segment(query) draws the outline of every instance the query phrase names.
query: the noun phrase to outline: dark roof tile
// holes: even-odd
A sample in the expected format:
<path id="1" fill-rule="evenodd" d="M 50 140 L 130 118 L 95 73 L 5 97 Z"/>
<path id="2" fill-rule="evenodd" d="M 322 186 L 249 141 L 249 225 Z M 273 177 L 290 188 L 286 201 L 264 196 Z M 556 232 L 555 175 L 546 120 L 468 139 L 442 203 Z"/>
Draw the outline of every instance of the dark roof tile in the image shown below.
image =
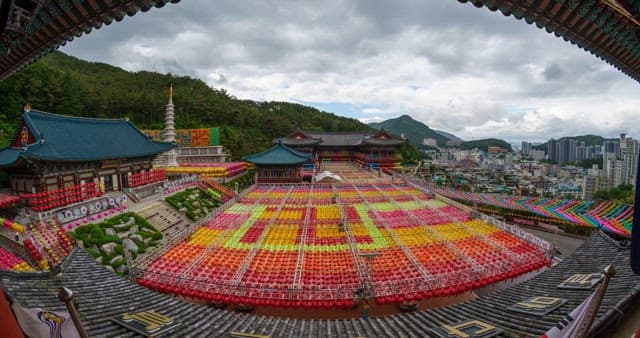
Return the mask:
<path id="1" fill-rule="evenodd" d="M 147 137 L 129 121 L 124 119 L 103 119 L 76 117 L 53 114 L 31 110 L 23 114 L 23 120 L 36 141 L 22 149 L 14 148 L 7 148 L 0 150 L 0 166 L 6 166 L 11 165 L 17 161 L 19 157 L 56 161 L 92 161 L 127 158 L 153 156 L 167 151 L 175 147 L 174 144 L 154 141 Z"/>
<path id="2" fill-rule="evenodd" d="M 279 143 L 271 148 L 263 152 L 243 157 L 243 160 L 259 165 L 283 165 L 300 164 L 308 161 L 312 159 L 312 155 L 294 150 L 281 143 Z"/>

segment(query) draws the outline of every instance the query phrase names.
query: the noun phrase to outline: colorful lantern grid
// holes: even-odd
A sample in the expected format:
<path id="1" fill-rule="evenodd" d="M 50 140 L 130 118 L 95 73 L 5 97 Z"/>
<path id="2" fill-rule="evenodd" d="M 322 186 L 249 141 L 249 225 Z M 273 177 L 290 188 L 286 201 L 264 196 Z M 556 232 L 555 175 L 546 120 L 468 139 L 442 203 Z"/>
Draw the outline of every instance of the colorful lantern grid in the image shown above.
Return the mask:
<path id="1" fill-rule="evenodd" d="M 30 265 L 21 258 L 17 256 L 13 253 L 1 247 L 0 248 L 0 270 L 10 270 L 20 272 L 29 272 L 36 271 Z"/>
<path id="2" fill-rule="evenodd" d="M 353 306 L 353 293 L 361 285 L 351 251 L 353 245 L 363 252 L 380 252 L 380 256 L 376 258 L 373 278 L 377 302 L 382 303 L 414 300 L 457 293 L 540 268 L 550 262 L 541 250 L 480 220 L 471 219 L 468 213 L 425 196 L 415 189 L 406 187 L 359 185 L 357 189 L 349 185 L 337 185 L 336 190 L 343 205 L 341 209 L 334 202 L 335 191 L 331 186 L 277 187 L 257 187 L 244 198 L 193 234 L 188 242 L 177 245 L 154 262 L 141 280 L 141 284 L 166 292 L 193 296 L 217 302 L 316 308 Z M 475 276 L 452 281 L 451 274 Z M 201 286 L 194 286 L 187 281 L 198 279 Z M 347 236 L 344 226 L 349 227 L 353 242 Z M 498 247 L 487 245 L 487 241 L 493 241 Z M 470 274 L 471 268 L 482 272 Z M 180 282 L 178 275 L 187 278 Z M 522 264 L 523 256 L 529 260 Z"/>
<path id="3" fill-rule="evenodd" d="M 598 228 L 610 233 L 626 237 L 630 237 L 633 214 L 633 206 L 615 202 L 601 201 L 585 201 L 566 199 L 556 199 L 532 197 L 473 193 L 435 187 L 430 187 L 436 192 L 442 195 L 453 199 L 469 201 L 481 204 L 496 206 L 502 208 L 530 212 L 541 216 L 553 218 L 567 223 Z"/>

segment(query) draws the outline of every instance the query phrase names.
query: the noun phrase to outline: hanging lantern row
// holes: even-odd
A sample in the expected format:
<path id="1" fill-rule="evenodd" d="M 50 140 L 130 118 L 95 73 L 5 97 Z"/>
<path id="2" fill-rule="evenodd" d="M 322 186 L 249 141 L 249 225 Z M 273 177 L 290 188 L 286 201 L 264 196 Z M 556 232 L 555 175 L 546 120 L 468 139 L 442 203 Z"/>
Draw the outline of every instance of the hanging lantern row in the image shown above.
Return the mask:
<path id="1" fill-rule="evenodd" d="M 152 170 L 145 172 L 131 174 L 128 179 L 128 183 L 129 187 L 136 187 L 152 183 L 161 181 L 166 180 L 166 171 L 161 169 L 156 170 Z"/>
<path id="2" fill-rule="evenodd" d="M 51 191 L 41 192 L 21 195 L 21 198 L 35 211 L 44 211 L 70 204 L 80 202 L 87 199 L 100 196 L 101 192 L 96 189 L 96 184 L 93 182 L 71 186 Z"/>

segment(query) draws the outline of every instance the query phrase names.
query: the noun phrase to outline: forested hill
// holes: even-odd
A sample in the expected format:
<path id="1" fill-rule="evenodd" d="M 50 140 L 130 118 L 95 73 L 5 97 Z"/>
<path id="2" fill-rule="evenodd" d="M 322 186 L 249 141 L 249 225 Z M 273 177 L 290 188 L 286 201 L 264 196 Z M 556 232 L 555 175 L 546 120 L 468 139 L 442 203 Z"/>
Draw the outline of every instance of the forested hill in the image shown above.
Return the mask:
<path id="1" fill-rule="evenodd" d="M 489 138 L 490 139 L 485 139 L 470 141 L 466 141 L 461 144 L 461 148 L 466 149 L 473 149 L 477 148 L 484 151 L 488 151 L 488 147 L 499 147 L 509 150 L 507 151 L 512 151 L 511 145 L 507 142 L 501 139 Z"/>
<path id="2" fill-rule="evenodd" d="M 432 138 L 436 140 L 438 145 L 444 146 L 449 139 L 449 138 L 433 130 L 423 123 L 413 119 L 413 118 L 408 115 L 402 115 L 402 116 L 380 122 L 369 123 L 370 126 L 379 129 L 385 129 L 385 130 L 398 135 L 404 134 L 407 139 L 415 146 L 421 146 L 423 139 Z"/>
<path id="3" fill-rule="evenodd" d="M 0 83 L 0 96 L 2 100 L 0 107 L 0 142 L 5 146 L 18 121 L 25 103 L 29 103 L 35 109 L 58 114 L 107 118 L 121 118 L 127 116 L 141 129 L 163 129 L 164 108 L 168 99 L 168 85 L 173 82 L 177 128 L 220 127 L 220 139 L 222 144 L 230 150 L 235 158 L 250 153 L 266 149 L 274 138 L 289 134 L 296 129 L 319 131 L 368 131 L 373 129 L 355 119 L 342 117 L 299 104 L 280 102 L 259 102 L 236 99 L 223 89 L 212 88 L 202 81 L 187 77 L 178 77 L 146 71 L 130 72 L 105 64 L 88 62 L 57 52 L 53 52 L 4 81 Z"/>

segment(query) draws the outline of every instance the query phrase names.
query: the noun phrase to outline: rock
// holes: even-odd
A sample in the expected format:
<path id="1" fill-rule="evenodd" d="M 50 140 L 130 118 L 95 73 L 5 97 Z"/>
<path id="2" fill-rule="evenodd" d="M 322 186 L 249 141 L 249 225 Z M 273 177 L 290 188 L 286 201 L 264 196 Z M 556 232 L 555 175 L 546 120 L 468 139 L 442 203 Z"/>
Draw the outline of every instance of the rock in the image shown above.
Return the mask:
<path id="1" fill-rule="evenodd" d="M 99 257 L 94 260 L 99 264 L 102 265 L 102 257 Z"/>
<path id="2" fill-rule="evenodd" d="M 109 263 L 112 265 L 116 262 L 122 261 L 123 260 L 123 256 L 121 255 L 117 255 L 119 256 L 116 256 L 112 259 L 111 260 Z"/>
<path id="3" fill-rule="evenodd" d="M 137 242 L 142 242 L 144 241 L 141 235 L 136 234 L 131 236 L 130 237 L 130 238 Z"/>
<path id="4" fill-rule="evenodd" d="M 114 228 L 119 229 L 127 227 L 133 224 L 135 224 L 135 220 L 134 217 L 130 217 L 128 221 L 124 223 L 118 224 L 113 226 Z"/>
<path id="5" fill-rule="evenodd" d="M 125 265 L 121 265 L 115 270 L 119 273 L 124 274 L 125 270 L 126 270 L 126 266 Z"/>
<path id="6" fill-rule="evenodd" d="M 198 197 L 194 194 L 190 195 L 188 198 L 191 200 L 196 200 L 197 198 Z"/>
<path id="7" fill-rule="evenodd" d="M 106 235 L 113 236 L 117 235 L 116 234 L 116 231 L 112 228 L 109 228 L 105 229 L 105 231 Z"/>
<path id="8" fill-rule="evenodd" d="M 105 265 L 106 269 L 113 273 L 115 273 L 115 271 L 112 266 L 106 265 L 106 267 Z"/>
<path id="9" fill-rule="evenodd" d="M 183 213 L 185 213 L 187 209 L 183 207 L 184 208 L 180 208 L 179 211 Z"/>
<path id="10" fill-rule="evenodd" d="M 123 240 L 123 244 L 126 250 L 128 250 L 132 252 L 136 252 L 138 251 L 138 247 L 136 243 L 132 240 L 128 238 L 127 238 Z"/>
<path id="11" fill-rule="evenodd" d="M 151 238 L 145 238 L 143 241 L 145 245 L 145 247 L 148 247 L 151 240 Z"/>
<path id="12" fill-rule="evenodd" d="M 135 225 L 131 228 L 129 232 L 133 235 L 134 234 L 138 233 L 139 232 L 139 228 L 137 224 Z"/>
<path id="13" fill-rule="evenodd" d="M 100 250 L 107 255 L 111 254 L 114 250 L 117 245 L 117 243 L 108 243 L 101 246 Z"/>

